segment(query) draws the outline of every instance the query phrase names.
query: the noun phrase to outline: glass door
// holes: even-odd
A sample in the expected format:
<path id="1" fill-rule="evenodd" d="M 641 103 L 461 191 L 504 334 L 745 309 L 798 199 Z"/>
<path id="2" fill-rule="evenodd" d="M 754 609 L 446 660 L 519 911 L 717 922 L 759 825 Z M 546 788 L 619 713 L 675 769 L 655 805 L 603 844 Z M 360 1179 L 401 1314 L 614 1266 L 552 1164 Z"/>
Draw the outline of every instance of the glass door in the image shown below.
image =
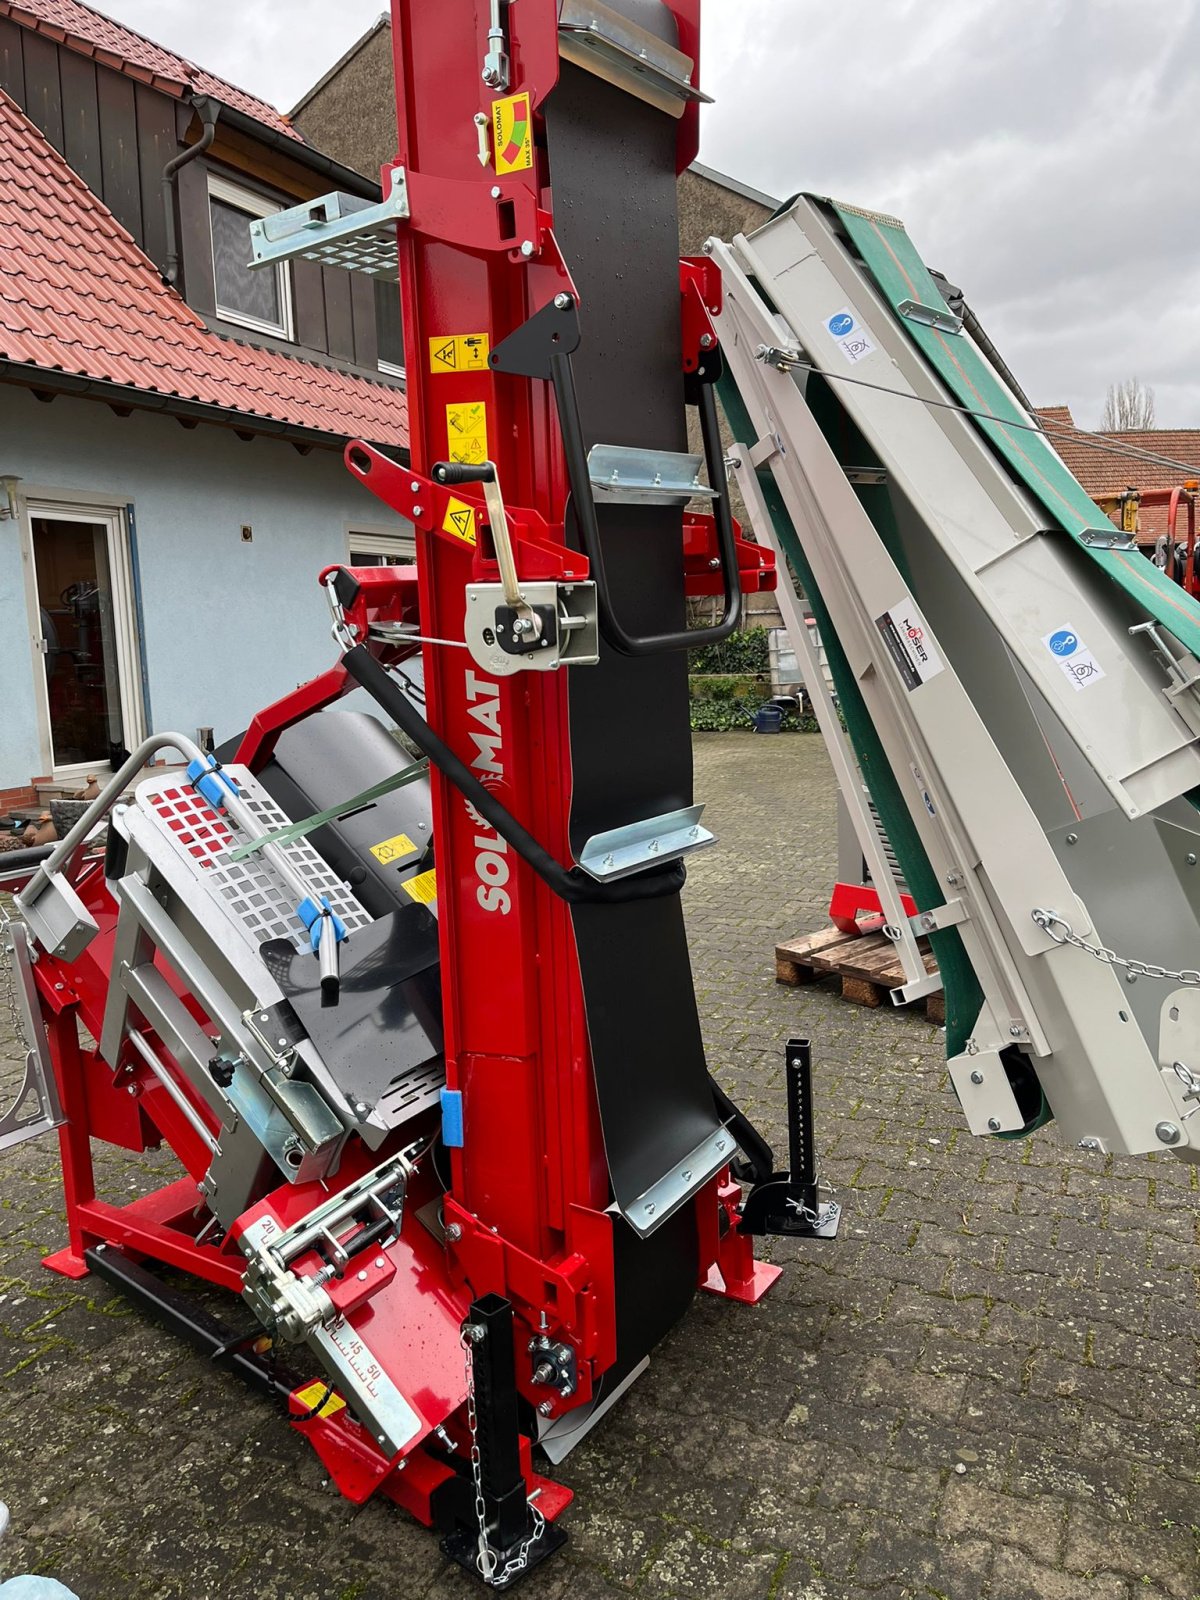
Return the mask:
<path id="1" fill-rule="evenodd" d="M 116 512 L 91 513 L 81 509 L 29 505 L 29 521 L 37 605 L 35 643 L 43 662 L 44 712 L 53 777 L 70 779 L 94 771 L 98 776 L 118 764 L 142 736 L 137 647 L 123 518 Z"/>

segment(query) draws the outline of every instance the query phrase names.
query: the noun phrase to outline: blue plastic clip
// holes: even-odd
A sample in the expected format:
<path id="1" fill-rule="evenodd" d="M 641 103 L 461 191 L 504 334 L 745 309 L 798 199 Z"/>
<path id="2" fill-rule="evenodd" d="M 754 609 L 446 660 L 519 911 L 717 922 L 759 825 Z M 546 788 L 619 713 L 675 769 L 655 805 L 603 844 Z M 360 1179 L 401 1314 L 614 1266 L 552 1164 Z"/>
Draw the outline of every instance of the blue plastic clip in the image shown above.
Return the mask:
<path id="1" fill-rule="evenodd" d="M 347 931 L 344 923 L 332 910 L 327 897 L 323 897 L 319 904 L 309 896 L 297 908 L 297 915 L 311 935 L 311 947 L 314 954 L 318 953 L 321 936 L 321 925 L 325 912 L 328 911 L 333 923 L 337 943 L 341 942 L 347 938 Z"/>
<path id="2" fill-rule="evenodd" d="M 440 1093 L 443 1136 L 444 1144 L 449 1148 L 461 1148 L 464 1143 L 464 1120 L 462 1092 L 443 1088 Z"/>
<path id="3" fill-rule="evenodd" d="M 237 793 L 236 784 L 228 776 L 212 756 L 206 756 L 204 760 L 194 759 L 187 766 L 187 776 L 193 787 L 213 809 L 219 811 L 224 809 L 226 792 Z"/>

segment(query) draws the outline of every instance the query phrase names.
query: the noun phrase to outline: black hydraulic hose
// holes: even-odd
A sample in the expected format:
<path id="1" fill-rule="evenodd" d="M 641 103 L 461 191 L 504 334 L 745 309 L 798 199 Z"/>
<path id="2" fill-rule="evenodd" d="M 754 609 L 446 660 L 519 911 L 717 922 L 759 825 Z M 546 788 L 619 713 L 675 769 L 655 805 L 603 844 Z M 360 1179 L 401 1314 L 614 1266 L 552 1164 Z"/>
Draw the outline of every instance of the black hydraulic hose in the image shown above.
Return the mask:
<path id="1" fill-rule="evenodd" d="M 613 882 L 598 883 L 576 867 L 564 868 L 509 812 L 429 726 L 388 673 L 361 643 L 348 651 L 341 664 L 464 797 L 495 832 L 508 843 L 554 893 L 569 903 L 626 903 L 680 893 L 687 875 L 682 861 Z"/>

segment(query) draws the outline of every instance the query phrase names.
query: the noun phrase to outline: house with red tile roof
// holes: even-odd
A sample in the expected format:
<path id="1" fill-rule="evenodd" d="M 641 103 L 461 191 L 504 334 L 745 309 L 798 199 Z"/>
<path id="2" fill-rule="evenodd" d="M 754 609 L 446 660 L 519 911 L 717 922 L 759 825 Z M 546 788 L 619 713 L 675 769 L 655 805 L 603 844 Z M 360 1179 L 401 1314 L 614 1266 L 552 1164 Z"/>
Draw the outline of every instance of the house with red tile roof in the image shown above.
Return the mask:
<path id="1" fill-rule="evenodd" d="M 31 799 L 37 782 L 72 785 L 153 731 L 213 729 L 218 741 L 238 732 L 262 701 L 321 670 L 330 655 L 318 570 L 351 555 L 360 563 L 409 557 L 413 529 L 370 497 L 340 459 L 347 439 L 361 437 L 405 460 L 408 439 L 397 287 L 305 262 L 250 271 L 249 222 L 335 188 L 376 200 L 379 188 L 315 148 L 274 108 L 75 0 L 0 0 L 0 686 L 0 814 Z"/>
<path id="2" fill-rule="evenodd" d="M 1131 494 L 1139 497 L 1137 516 L 1137 538 L 1140 545 L 1152 548 L 1158 538 L 1167 532 L 1168 504 L 1147 503 L 1142 497 L 1152 493 L 1160 501 L 1171 490 L 1200 482 L 1200 429 L 1142 430 L 1123 432 L 1090 432 L 1077 426 L 1067 405 L 1038 408 L 1036 413 L 1058 454 L 1089 495 L 1120 525 L 1122 499 Z M 1183 510 L 1177 516 L 1179 537 L 1186 535 L 1186 516 Z"/>

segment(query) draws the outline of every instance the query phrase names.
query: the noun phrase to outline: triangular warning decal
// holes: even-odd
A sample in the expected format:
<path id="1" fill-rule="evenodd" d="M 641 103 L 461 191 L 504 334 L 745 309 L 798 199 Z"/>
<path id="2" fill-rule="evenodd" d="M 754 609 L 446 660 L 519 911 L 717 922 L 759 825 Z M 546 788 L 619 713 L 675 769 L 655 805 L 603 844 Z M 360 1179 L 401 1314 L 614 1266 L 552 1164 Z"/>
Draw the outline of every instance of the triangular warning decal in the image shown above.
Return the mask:
<path id="1" fill-rule="evenodd" d="M 446 514 L 443 524 L 443 531 L 473 546 L 477 543 L 476 520 L 476 509 L 456 498 L 452 497 L 448 501 Z"/>
<path id="2" fill-rule="evenodd" d="M 435 369 L 440 367 L 452 370 L 457 369 L 457 339 L 451 338 L 440 344 L 432 340 L 430 354 L 431 364 Z"/>

